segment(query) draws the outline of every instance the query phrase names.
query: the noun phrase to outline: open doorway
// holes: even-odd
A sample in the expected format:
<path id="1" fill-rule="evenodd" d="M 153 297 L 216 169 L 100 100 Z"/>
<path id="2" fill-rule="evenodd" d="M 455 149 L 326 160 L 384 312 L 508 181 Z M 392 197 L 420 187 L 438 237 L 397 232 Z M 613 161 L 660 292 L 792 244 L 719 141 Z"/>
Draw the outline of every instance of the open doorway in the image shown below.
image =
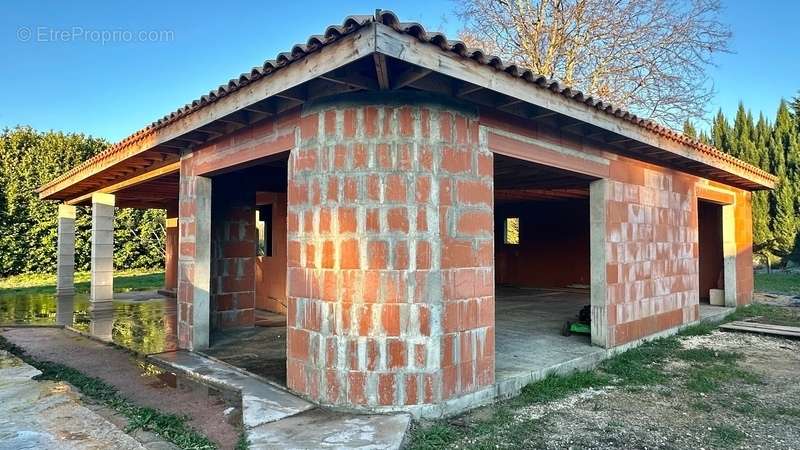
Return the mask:
<path id="1" fill-rule="evenodd" d="M 591 301 L 590 280 L 590 248 L 589 185 L 595 178 L 551 167 L 532 163 L 501 155 L 494 154 L 495 203 L 495 267 L 496 379 L 501 381 L 555 366 L 600 350 L 591 346 L 591 337 L 583 334 L 563 335 L 566 321 L 578 322 L 582 310 L 587 311 Z"/>
<path id="2" fill-rule="evenodd" d="M 286 284 L 287 262 L 287 177 L 289 152 L 285 152 L 213 178 L 212 223 L 212 280 L 211 313 L 224 320 L 212 320 L 210 347 L 204 352 L 216 358 L 282 385 L 286 385 Z M 227 316 L 238 317 L 239 322 L 223 319 Z"/>
<path id="3" fill-rule="evenodd" d="M 698 200 L 698 257 L 699 261 L 698 268 L 698 293 L 701 310 L 707 306 L 725 306 L 725 285 L 723 227 L 723 206 L 709 201 Z"/>

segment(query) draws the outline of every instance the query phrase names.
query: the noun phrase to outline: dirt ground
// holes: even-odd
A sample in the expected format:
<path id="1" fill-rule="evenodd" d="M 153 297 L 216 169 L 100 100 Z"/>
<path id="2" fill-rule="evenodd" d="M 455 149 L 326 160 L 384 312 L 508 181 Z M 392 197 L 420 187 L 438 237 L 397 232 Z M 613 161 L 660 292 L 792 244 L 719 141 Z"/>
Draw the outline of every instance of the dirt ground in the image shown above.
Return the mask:
<path id="1" fill-rule="evenodd" d="M 153 366 L 144 363 L 128 352 L 92 340 L 63 329 L 51 328 L 26 328 L 6 329 L 0 328 L 0 333 L 13 343 L 25 349 L 28 354 L 36 358 L 60 363 L 74 368 L 89 376 L 99 378 L 116 387 L 122 394 L 138 404 L 154 408 L 163 412 L 189 416 L 189 424 L 215 442 L 222 448 L 234 448 L 239 437 L 239 429 L 234 420 L 228 420 L 231 406 L 216 392 L 192 383 L 176 383 L 168 377 L 157 376 Z"/>
<path id="2" fill-rule="evenodd" d="M 447 448 L 476 448 L 619 449 L 704 449 L 727 448 L 758 449 L 800 449 L 800 341 L 756 335 L 715 331 L 708 335 L 681 337 L 681 349 L 690 351 L 676 354 L 705 355 L 703 363 L 674 357 L 657 363 L 667 376 L 663 382 L 641 386 L 620 385 L 589 389 L 551 403 L 536 403 L 510 411 L 500 411 L 502 404 L 484 408 L 450 421 L 445 430 L 454 428 L 461 431 L 455 440 L 445 439 Z M 431 448 L 430 443 L 418 440 L 412 447 Z M 732 359 L 735 353 L 735 363 L 722 363 L 714 359 Z M 713 370 L 717 367 L 725 368 L 718 378 Z M 507 414 L 503 420 L 497 420 L 497 414 Z"/>

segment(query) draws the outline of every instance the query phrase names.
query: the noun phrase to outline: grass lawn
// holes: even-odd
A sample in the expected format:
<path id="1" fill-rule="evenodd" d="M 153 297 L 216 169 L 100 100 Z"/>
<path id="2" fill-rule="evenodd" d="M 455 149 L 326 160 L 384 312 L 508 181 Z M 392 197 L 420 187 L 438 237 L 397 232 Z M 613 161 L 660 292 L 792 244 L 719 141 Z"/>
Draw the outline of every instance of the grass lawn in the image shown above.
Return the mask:
<path id="1" fill-rule="evenodd" d="M 0 279 L 0 296 L 40 294 L 51 294 L 55 292 L 56 278 L 55 274 L 24 274 Z M 164 284 L 164 272 L 156 270 L 128 270 L 114 272 L 114 292 L 124 292 L 160 289 Z M 90 272 L 77 272 L 75 276 L 75 289 L 77 293 L 88 293 L 90 289 Z"/>
<path id="2" fill-rule="evenodd" d="M 792 273 L 776 271 L 770 273 L 755 273 L 755 291 L 788 295 L 800 295 L 800 273 Z"/>

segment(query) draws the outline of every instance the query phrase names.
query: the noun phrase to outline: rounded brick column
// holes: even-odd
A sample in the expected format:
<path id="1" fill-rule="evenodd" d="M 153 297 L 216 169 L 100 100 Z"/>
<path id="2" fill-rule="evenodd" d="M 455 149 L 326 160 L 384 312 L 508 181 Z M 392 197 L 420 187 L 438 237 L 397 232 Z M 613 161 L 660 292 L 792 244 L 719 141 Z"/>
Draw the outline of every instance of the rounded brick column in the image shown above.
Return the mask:
<path id="1" fill-rule="evenodd" d="M 393 96 L 347 97 L 307 106 L 301 119 L 298 147 L 291 154 L 288 179 L 288 318 L 287 345 L 288 387 L 319 403 L 374 410 L 421 409 L 490 387 L 494 383 L 493 157 L 481 142 L 475 113 L 464 107 L 432 102 L 429 97 Z"/>

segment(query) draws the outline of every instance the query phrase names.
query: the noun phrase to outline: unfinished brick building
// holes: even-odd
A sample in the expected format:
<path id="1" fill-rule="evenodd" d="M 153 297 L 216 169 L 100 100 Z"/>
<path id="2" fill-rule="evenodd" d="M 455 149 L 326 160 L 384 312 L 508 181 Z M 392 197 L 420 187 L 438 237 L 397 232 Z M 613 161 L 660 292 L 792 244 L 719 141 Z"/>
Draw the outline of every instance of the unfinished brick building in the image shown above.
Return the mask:
<path id="1" fill-rule="evenodd" d="M 92 301 L 97 307 L 111 300 L 109 225 L 114 210 L 106 206 L 167 209 L 166 289 L 177 292 L 179 344 L 184 349 L 202 351 L 214 346 L 214 331 L 255 325 L 265 310 L 285 315 L 285 387 L 320 404 L 368 410 L 408 410 L 425 416 L 457 411 L 510 393 L 549 370 L 567 370 L 594 364 L 610 349 L 674 330 L 725 308 L 708 305 L 711 289 L 723 291 L 725 307 L 747 304 L 753 292 L 750 192 L 774 187 L 775 177 L 710 147 L 525 70 L 410 23 L 402 23 L 390 12 L 352 17 L 235 79 L 135 134 L 40 189 L 41 198 L 62 201 L 59 241 L 59 290 L 71 289 L 74 205 L 92 205 L 94 221 Z M 591 340 L 560 336 L 561 324 L 585 306 L 591 304 Z"/>

